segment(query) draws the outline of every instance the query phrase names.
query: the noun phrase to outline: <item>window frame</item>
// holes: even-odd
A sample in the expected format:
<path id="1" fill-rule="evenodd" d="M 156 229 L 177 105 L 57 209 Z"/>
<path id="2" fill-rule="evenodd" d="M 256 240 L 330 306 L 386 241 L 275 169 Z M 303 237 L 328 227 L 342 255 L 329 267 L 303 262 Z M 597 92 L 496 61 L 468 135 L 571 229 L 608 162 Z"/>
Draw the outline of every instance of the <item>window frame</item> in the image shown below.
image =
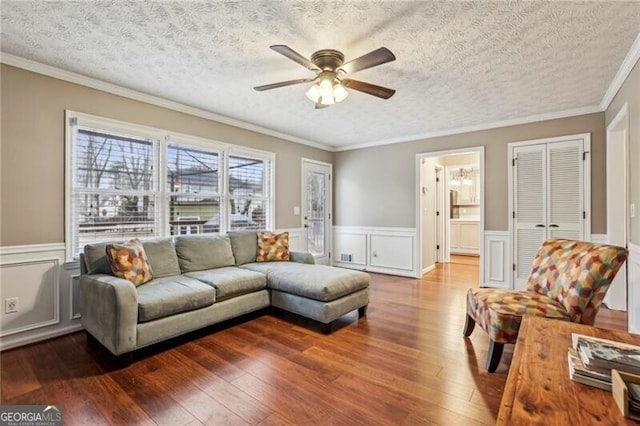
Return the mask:
<path id="1" fill-rule="evenodd" d="M 218 152 L 219 158 L 218 196 L 220 201 L 220 220 L 219 233 L 224 233 L 230 230 L 229 210 L 228 205 L 232 197 L 229 191 L 229 156 L 239 156 L 258 159 L 267 162 L 269 170 L 265 174 L 266 181 L 264 190 L 269 193 L 259 199 L 270 205 L 265 214 L 265 229 L 274 229 L 276 213 L 275 186 L 276 164 L 276 154 L 272 152 L 231 144 L 209 139 L 97 116 L 65 109 L 65 237 L 66 261 L 78 261 L 78 253 L 82 252 L 82 247 L 75 247 L 78 230 L 78 219 L 74 209 L 74 195 L 82 191 L 77 191 L 73 182 L 76 171 L 76 142 L 79 128 L 86 128 L 139 138 L 153 140 L 153 194 L 155 198 L 154 215 L 155 237 L 172 237 L 170 223 L 169 198 L 172 194 L 168 184 L 168 145 L 182 145 Z"/>

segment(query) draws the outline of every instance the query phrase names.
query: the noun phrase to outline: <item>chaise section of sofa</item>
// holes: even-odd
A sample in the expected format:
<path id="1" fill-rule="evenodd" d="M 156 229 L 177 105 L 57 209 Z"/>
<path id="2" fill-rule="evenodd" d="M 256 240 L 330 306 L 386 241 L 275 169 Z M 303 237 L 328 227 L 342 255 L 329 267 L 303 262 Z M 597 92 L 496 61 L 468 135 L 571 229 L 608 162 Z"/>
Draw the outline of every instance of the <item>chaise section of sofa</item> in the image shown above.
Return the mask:
<path id="1" fill-rule="evenodd" d="M 291 261 L 256 262 L 257 233 L 253 231 L 238 231 L 223 235 L 201 235 L 159 239 L 141 242 L 152 270 L 153 280 L 139 286 L 113 275 L 106 253 L 107 242 L 86 245 L 81 260 L 80 289 L 83 325 L 88 333 L 115 355 L 121 355 L 197 329 L 272 306 L 314 319 L 324 325 L 323 330 L 330 331 L 332 322 L 344 314 L 357 309 L 364 315 L 369 300 L 368 275 L 360 272 L 313 264 L 313 257 L 308 253 L 290 252 Z"/>

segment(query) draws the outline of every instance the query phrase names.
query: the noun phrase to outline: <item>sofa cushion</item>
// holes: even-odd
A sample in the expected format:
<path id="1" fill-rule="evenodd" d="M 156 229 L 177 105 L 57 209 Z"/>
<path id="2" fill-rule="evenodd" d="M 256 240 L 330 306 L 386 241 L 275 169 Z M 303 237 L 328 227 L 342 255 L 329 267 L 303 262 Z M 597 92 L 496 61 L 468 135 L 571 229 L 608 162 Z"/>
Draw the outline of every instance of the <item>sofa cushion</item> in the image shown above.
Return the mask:
<path id="1" fill-rule="evenodd" d="M 106 246 L 106 252 L 113 274 L 117 277 L 128 280 L 137 286 L 153 280 L 153 272 L 142 243 L 136 238 L 122 244 L 111 243 Z"/>
<path id="2" fill-rule="evenodd" d="M 177 238 L 175 244 L 176 251 L 180 268 L 183 273 L 235 265 L 235 259 L 233 254 L 229 237 L 226 235 L 221 235 L 199 236 L 182 236 Z"/>
<path id="3" fill-rule="evenodd" d="M 267 285 L 271 289 L 325 302 L 334 300 L 368 287 L 369 283 L 369 275 L 363 272 L 320 265 L 301 264 L 292 262 L 268 262 L 242 265 L 242 268 L 264 273 L 267 277 Z"/>
<path id="4" fill-rule="evenodd" d="M 534 259 L 527 285 L 527 290 L 536 292 L 547 296 L 560 302 L 570 315 L 572 322 L 577 322 L 589 325 L 593 325 L 597 311 L 615 275 L 626 259 L 627 251 L 621 247 L 578 241 L 558 239 L 549 239 L 542 244 Z"/>
<path id="5" fill-rule="evenodd" d="M 235 265 L 240 265 L 248 263 L 255 262 L 257 249 L 257 233 L 254 231 L 231 231 L 228 232 L 235 260 Z"/>
<path id="6" fill-rule="evenodd" d="M 163 277 L 179 275 L 181 273 L 175 249 L 171 238 L 162 238 L 162 239 L 143 241 L 143 246 L 150 264 L 153 270 L 153 275 L 154 279 Z"/>
<path id="7" fill-rule="evenodd" d="M 214 287 L 216 291 L 216 300 L 219 301 L 266 288 L 266 276 L 261 273 L 235 267 L 225 267 L 221 268 L 187 273 L 185 275 L 203 282 Z"/>
<path id="8" fill-rule="evenodd" d="M 138 307 L 138 322 L 144 322 L 149 321 L 208 306 L 213 304 L 215 300 L 215 290 L 211 287 L 195 279 L 188 277 L 180 276 L 167 277 L 155 279 L 148 283 L 137 287 Z"/>
<path id="9" fill-rule="evenodd" d="M 288 232 L 284 232 L 279 234 L 275 234 L 270 232 L 257 232 L 258 242 L 258 248 L 256 258 L 256 262 L 281 261 L 288 261 L 290 260 Z"/>
<path id="10" fill-rule="evenodd" d="M 84 250 L 83 251 L 85 264 L 88 274 L 106 274 L 113 275 L 109 261 L 106 254 L 106 246 L 111 243 L 105 242 L 89 244 L 84 246 Z"/>
<path id="11" fill-rule="evenodd" d="M 561 303 L 545 295 L 531 291 L 521 291 L 487 288 L 470 288 L 467 294 L 467 312 L 489 335 L 492 340 L 499 343 L 515 343 L 517 339 L 520 325 L 524 315 L 529 315 L 570 321 L 570 315 Z"/>

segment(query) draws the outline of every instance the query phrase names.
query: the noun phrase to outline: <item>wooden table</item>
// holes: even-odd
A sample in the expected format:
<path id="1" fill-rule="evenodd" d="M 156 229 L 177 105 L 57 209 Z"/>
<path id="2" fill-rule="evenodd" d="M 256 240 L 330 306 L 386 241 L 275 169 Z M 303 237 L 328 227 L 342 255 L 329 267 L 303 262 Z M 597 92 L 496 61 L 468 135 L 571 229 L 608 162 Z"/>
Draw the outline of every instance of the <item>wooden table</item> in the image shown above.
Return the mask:
<path id="1" fill-rule="evenodd" d="M 537 317 L 525 317 L 521 325 L 501 403 L 497 421 L 497 425 L 524 425 L 528 424 L 551 425 L 634 424 L 638 424 L 623 417 L 616 404 L 611 393 L 572 381 L 569 377 L 567 351 L 571 344 L 571 332 L 640 345 L 640 336 L 630 334 L 620 331 L 609 330 L 561 321 Z"/>

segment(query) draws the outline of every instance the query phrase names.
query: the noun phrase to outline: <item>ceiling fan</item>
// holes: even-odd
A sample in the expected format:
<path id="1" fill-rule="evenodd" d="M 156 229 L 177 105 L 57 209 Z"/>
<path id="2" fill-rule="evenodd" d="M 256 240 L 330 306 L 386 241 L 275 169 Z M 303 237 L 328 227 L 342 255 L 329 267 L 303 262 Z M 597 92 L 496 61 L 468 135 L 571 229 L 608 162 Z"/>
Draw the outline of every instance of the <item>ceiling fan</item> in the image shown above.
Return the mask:
<path id="1" fill-rule="evenodd" d="M 347 88 L 355 90 L 381 98 L 387 99 L 394 95 L 395 90 L 345 77 L 356 72 L 393 61 L 397 58 L 389 49 L 382 47 L 350 61 L 344 64 L 344 54 L 336 50 L 328 49 L 320 50 L 312 54 L 310 60 L 306 58 L 286 45 L 271 45 L 271 49 L 316 73 L 316 77 L 291 80 L 254 87 L 258 92 L 303 83 L 316 82 L 305 95 L 316 104 L 316 109 L 327 107 L 343 100 L 348 96 Z"/>

